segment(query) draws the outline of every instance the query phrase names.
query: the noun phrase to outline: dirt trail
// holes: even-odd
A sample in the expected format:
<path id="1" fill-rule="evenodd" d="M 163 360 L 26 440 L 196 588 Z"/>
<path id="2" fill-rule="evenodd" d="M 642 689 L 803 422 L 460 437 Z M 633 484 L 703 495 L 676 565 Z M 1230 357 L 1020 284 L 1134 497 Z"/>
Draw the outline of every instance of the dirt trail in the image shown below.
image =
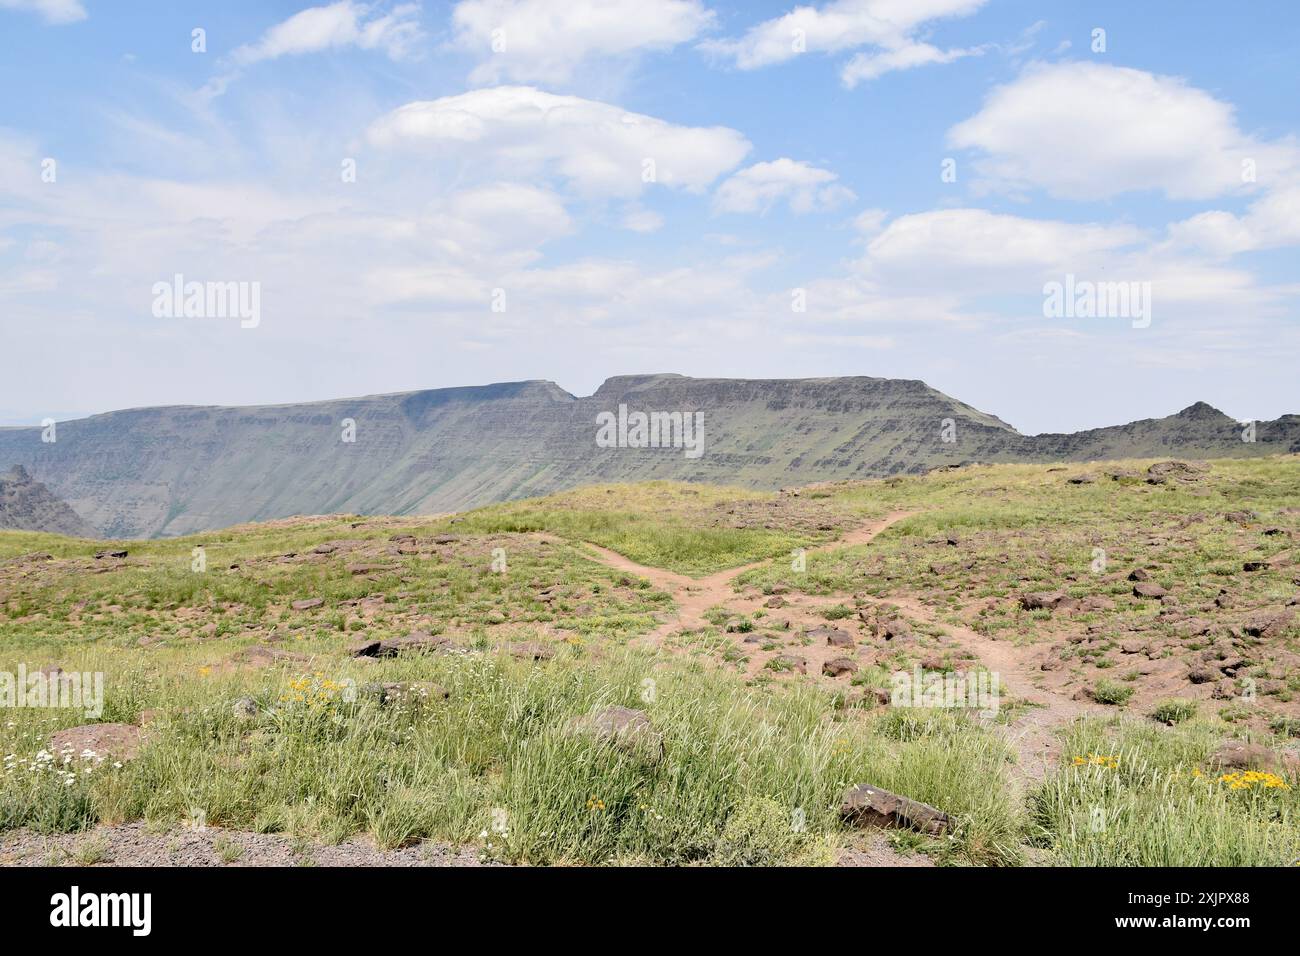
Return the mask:
<path id="1" fill-rule="evenodd" d="M 962 625 L 953 624 L 916 598 L 892 595 L 883 599 L 866 599 L 873 605 L 891 605 L 912 621 L 941 628 L 951 642 L 975 658 L 989 671 L 997 673 L 1004 691 L 1033 705 L 998 729 L 1019 754 L 1019 781 L 1023 787 L 1041 780 L 1055 764 L 1060 748 L 1057 729 L 1083 715 L 1105 713 L 1100 705 L 1063 696 L 1040 686 L 1041 674 L 1033 665 L 1029 651 L 1008 641 L 995 640 Z M 599 545 L 585 544 L 605 566 L 645 578 L 655 587 L 670 594 L 677 605 L 677 614 L 640 640 L 655 646 L 677 631 L 701 627 L 707 623 L 703 614 L 712 607 L 727 605 L 750 611 L 757 600 L 736 593 L 731 585 L 744 572 L 769 564 L 763 560 L 696 579 L 668 570 L 646 566 Z M 867 544 L 888 527 L 919 512 L 899 511 L 860 526 L 836 541 L 811 551 L 826 551 Z M 793 594 L 794 610 L 805 601 Z"/>
<path id="2" fill-rule="evenodd" d="M 943 620 L 931 609 L 915 598 L 891 596 L 876 603 L 894 605 L 912 619 L 941 628 L 952 641 L 977 658 L 988 671 L 998 674 L 1000 683 L 1008 692 L 1034 705 L 1003 728 L 1006 737 L 1019 753 L 1019 768 L 1026 782 L 1040 782 L 1054 765 L 1061 749 L 1056 730 L 1082 716 L 1104 714 L 1105 708 L 1093 702 L 1074 700 L 1038 686 L 1040 673 L 1027 658 L 1029 651 L 1010 642 L 995 640 L 966 627 Z"/>
<path id="3" fill-rule="evenodd" d="M 700 578 L 694 578 L 667 570 L 642 565 L 614 551 L 586 541 L 585 546 L 595 552 L 601 562 L 609 567 L 645 578 L 658 589 L 670 593 L 677 605 L 677 617 L 665 622 L 640 640 L 653 646 L 675 631 L 702 627 L 707 623 L 703 614 L 709 609 L 736 598 L 732 585 L 735 579 L 748 571 L 769 565 L 770 558 L 722 571 Z M 809 554 L 866 544 L 892 525 L 918 512 L 900 511 L 861 525 L 834 542 L 807 550 Z"/>

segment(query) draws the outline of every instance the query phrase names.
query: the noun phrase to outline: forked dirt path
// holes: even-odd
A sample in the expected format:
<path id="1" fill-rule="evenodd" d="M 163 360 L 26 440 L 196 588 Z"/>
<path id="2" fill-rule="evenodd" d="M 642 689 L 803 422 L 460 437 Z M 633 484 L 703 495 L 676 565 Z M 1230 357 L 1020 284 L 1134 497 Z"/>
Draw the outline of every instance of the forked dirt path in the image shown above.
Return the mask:
<path id="1" fill-rule="evenodd" d="M 585 546 L 596 554 L 599 560 L 608 567 L 645 578 L 658 589 L 670 593 L 677 605 L 677 617 L 663 623 L 640 640 L 653 646 L 674 631 L 701 627 L 707 623 L 704 614 L 707 610 L 734 598 L 733 582 L 744 573 L 768 565 L 771 559 L 766 559 L 722 571 L 700 578 L 694 578 L 674 572 L 640 564 L 618 553 L 590 542 L 584 542 Z M 913 511 L 898 511 L 859 526 L 835 541 L 819 547 L 806 549 L 809 554 L 866 544 L 889 527 L 917 513 Z"/>
<path id="2" fill-rule="evenodd" d="M 1011 642 L 992 639 L 971 629 L 940 618 L 934 611 L 915 598 L 891 596 L 876 603 L 894 605 L 914 620 L 941 628 L 953 642 L 976 657 L 989 672 L 998 674 L 1000 685 L 1032 706 L 1004 728 L 1005 736 L 1020 754 L 1019 769 L 1027 782 L 1038 782 L 1044 778 L 1059 756 L 1060 745 L 1057 729 L 1083 716 L 1105 714 L 1105 708 L 1095 702 L 1076 700 L 1037 686 L 1039 672 L 1027 658 L 1027 650 Z"/>
<path id="3" fill-rule="evenodd" d="M 1040 687 L 1040 672 L 1034 667 L 1027 649 L 1008 641 L 994 639 L 940 617 L 936 611 L 914 597 L 892 595 L 886 598 L 865 598 L 874 606 L 890 605 L 912 621 L 942 629 L 949 641 L 976 659 L 990 672 L 997 673 L 1003 690 L 1032 706 L 998 729 L 1018 753 L 1019 785 L 1024 786 L 1039 782 L 1055 764 L 1060 752 L 1059 728 L 1083 716 L 1106 712 L 1100 705 L 1068 697 Z M 639 640 L 654 647 L 674 632 L 702 627 L 706 624 L 705 612 L 722 604 L 747 604 L 732 586 L 736 578 L 750 570 L 767 565 L 769 561 L 759 561 L 698 578 L 640 564 L 607 548 L 586 541 L 585 546 L 605 566 L 647 579 L 653 586 L 672 595 L 677 607 L 676 614 Z M 835 541 L 807 552 L 822 552 L 867 544 L 889 527 L 919 512 L 898 511 L 864 524 Z"/>

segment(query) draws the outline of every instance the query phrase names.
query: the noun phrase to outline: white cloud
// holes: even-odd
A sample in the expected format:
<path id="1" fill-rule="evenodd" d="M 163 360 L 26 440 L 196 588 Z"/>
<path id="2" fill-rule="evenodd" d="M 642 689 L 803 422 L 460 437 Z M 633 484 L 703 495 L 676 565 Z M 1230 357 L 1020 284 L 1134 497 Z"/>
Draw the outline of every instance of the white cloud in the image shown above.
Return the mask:
<path id="1" fill-rule="evenodd" d="M 852 89 L 861 82 L 875 79 L 891 71 L 910 69 L 927 64 L 945 64 L 963 57 L 983 54 L 984 48 L 955 49 L 943 50 L 926 43 L 911 43 L 898 48 L 874 54 L 858 53 L 841 69 L 841 80 L 846 87 Z"/>
<path id="2" fill-rule="evenodd" d="M 838 177 L 835 173 L 786 158 L 781 158 L 774 161 L 758 163 L 735 173 L 718 187 L 714 197 L 714 209 L 720 212 L 747 213 L 766 213 L 778 202 L 785 201 L 794 213 L 828 210 L 857 198 L 852 191 L 836 182 Z"/>
<path id="3" fill-rule="evenodd" d="M 650 183 L 699 192 L 741 161 L 751 146 L 739 132 L 723 127 L 685 127 L 584 98 L 551 94 L 529 87 L 506 86 L 473 91 L 455 96 L 406 104 L 371 124 L 366 139 L 376 147 L 415 149 L 431 159 L 457 156 L 506 171 L 518 178 L 550 174 L 567 181 L 576 192 L 592 197 L 636 197 Z"/>
<path id="4" fill-rule="evenodd" d="M 916 40 L 916 33 L 931 22 L 942 18 L 966 16 L 978 10 L 987 0 L 835 0 L 820 7 L 801 6 L 782 16 L 758 23 L 738 39 L 704 42 L 701 48 L 731 60 L 740 69 L 749 70 L 787 61 L 804 52 L 834 53 L 866 46 L 880 52 L 861 55 L 847 65 L 841 76 L 847 87 L 895 69 L 910 68 L 928 62 L 947 62 L 975 51 L 943 51 Z"/>
<path id="5" fill-rule="evenodd" d="M 884 227 L 885 220 L 889 217 L 887 211 L 879 208 L 868 208 L 859 213 L 854 220 L 854 228 L 865 237 L 871 237 L 877 235 Z"/>
<path id="6" fill-rule="evenodd" d="M 410 55 L 424 35 L 419 23 L 419 3 L 403 3 L 390 8 L 380 3 L 368 4 L 350 0 L 341 0 L 333 4 L 305 9 L 268 29 L 256 42 L 238 47 L 222 61 L 225 71 L 212 78 L 199 92 L 200 99 L 212 99 L 222 95 L 246 67 L 287 56 L 294 56 L 348 48 L 380 51 L 393 60 L 401 60 Z"/>
<path id="7" fill-rule="evenodd" d="M 329 5 L 305 9 L 267 30 L 257 42 L 237 48 L 229 57 L 234 63 L 244 66 L 289 55 L 298 55 L 353 46 L 367 50 L 379 50 L 395 60 L 404 57 L 422 36 L 418 21 L 419 4 L 401 4 L 387 11 L 378 5 L 359 3 L 354 0 L 341 0 Z"/>
<path id="8" fill-rule="evenodd" d="M 1032 219 L 971 208 L 956 208 L 901 216 L 894 220 L 868 245 L 868 256 L 873 263 L 902 271 L 922 270 L 934 277 L 959 269 L 981 270 L 1026 269 L 1055 270 L 1072 268 L 1078 272 L 1101 254 L 1137 243 L 1142 233 L 1130 226 L 1115 226 Z"/>
<path id="9" fill-rule="evenodd" d="M 1295 145 L 1258 142 L 1238 128 L 1232 107 L 1178 78 L 1092 62 L 1072 62 L 1029 67 L 1017 80 L 993 90 L 978 113 L 949 130 L 950 145 L 984 152 L 977 169 L 994 183 L 1013 188 L 1039 187 L 1058 197 L 1081 200 L 1101 199 L 1131 191 L 1156 190 L 1173 199 L 1201 199 L 1245 191 L 1243 161 L 1254 160 L 1260 181 L 1277 177 L 1298 163 Z"/>
<path id="10" fill-rule="evenodd" d="M 1225 313 L 1258 317 L 1273 312 L 1288 294 L 1286 288 L 1263 286 L 1250 271 L 1229 267 L 1197 250 L 1183 249 L 1127 224 L 1083 223 L 1028 218 L 962 207 L 905 215 L 892 220 L 868 245 L 834 311 L 842 318 L 897 318 L 908 314 L 920 319 L 977 319 L 982 322 L 1005 322 L 1016 310 L 986 311 L 982 304 L 988 296 L 1009 296 L 1024 303 L 1027 316 L 1039 314 L 1043 284 L 1073 274 L 1077 279 L 1093 281 L 1150 282 L 1159 322 L 1184 329 L 1222 322 Z M 836 299 L 823 288 L 817 293 L 823 302 Z"/>
<path id="11" fill-rule="evenodd" d="M 48 24 L 63 24 L 76 22 L 87 18 L 88 14 L 79 0 L 0 0 L 0 9 L 6 9 L 33 12 L 42 17 Z"/>
<path id="12" fill-rule="evenodd" d="M 1214 256 L 1228 256 L 1243 252 L 1300 244 L 1300 184 L 1280 186 L 1252 204 L 1242 216 L 1219 210 L 1203 212 L 1186 220 L 1171 224 L 1169 228 L 1170 243 L 1175 247 L 1197 249 Z"/>
<path id="13" fill-rule="evenodd" d="M 645 50 L 664 50 L 692 39 L 711 24 L 714 16 L 699 0 L 463 0 L 453 9 L 454 46 L 483 58 L 470 77 L 473 83 L 497 83 L 504 79 L 522 82 L 565 82 L 579 64 L 592 59 L 627 56 Z"/>

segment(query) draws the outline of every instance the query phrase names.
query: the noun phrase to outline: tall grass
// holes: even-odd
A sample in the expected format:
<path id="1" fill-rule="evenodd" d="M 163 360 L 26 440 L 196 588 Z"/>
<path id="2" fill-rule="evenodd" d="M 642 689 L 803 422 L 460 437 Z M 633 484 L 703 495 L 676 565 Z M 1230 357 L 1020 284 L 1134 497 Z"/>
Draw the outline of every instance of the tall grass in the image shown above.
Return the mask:
<path id="1" fill-rule="evenodd" d="M 46 829 L 77 829 L 95 822 L 143 819 L 176 825 L 202 814 L 208 825 L 294 834 L 332 842 L 364 830 L 388 847 L 424 838 L 479 844 L 491 856 L 528 863 L 636 861 L 657 864 L 824 861 L 826 847 L 839 839 L 838 804 L 845 788 L 866 781 L 936 805 L 957 819 L 956 832 L 934 848 L 948 860 L 982 863 L 1012 862 L 1018 820 L 1006 792 L 1006 752 L 977 728 L 946 721 L 908 735 L 870 718 L 838 721 L 831 697 L 801 686 L 760 692 L 713 671 L 667 668 L 648 655 L 618 652 L 599 665 L 566 653 L 542 667 L 480 653 L 345 667 L 313 682 L 433 680 L 450 696 L 383 707 L 366 695 L 327 693 L 296 700 L 287 674 L 236 674 L 204 680 L 169 672 L 134 687 L 127 706 L 111 704 L 117 681 L 109 678 L 111 712 L 122 719 L 146 706 L 162 706 L 142 753 L 119 770 L 104 766 L 89 778 L 79 810 L 41 816 Z M 621 749 L 575 730 L 575 720 L 609 704 L 642 708 L 664 739 L 661 759 Z M 15 777 L 0 777 L 0 826 L 30 825 L 40 817 L 40 794 Z M 230 703 L 243 694 L 255 697 L 262 710 L 256 718 L 239 718 Z M 16 731 L 5 731 L 0 746 L 18 747 Z"/>
<path id="2" fill-rule="evenodd" d="M 1288 788 L 1254 786 L 1236 791 L 1219 779 L 1219 774 L 1200 767 L 1220 733 L 1208 725 L 1194 723 L 1169 730 L 1129 722 L 1087 721 L 1067 734 L 1064 765 L 1031 796 L 1032 833 L 1037 843 L 1052 850 L 1062 864 L 1081 866 L 1290 866 L 1300 853 L 1300 805 L 1294 779 Z"/>

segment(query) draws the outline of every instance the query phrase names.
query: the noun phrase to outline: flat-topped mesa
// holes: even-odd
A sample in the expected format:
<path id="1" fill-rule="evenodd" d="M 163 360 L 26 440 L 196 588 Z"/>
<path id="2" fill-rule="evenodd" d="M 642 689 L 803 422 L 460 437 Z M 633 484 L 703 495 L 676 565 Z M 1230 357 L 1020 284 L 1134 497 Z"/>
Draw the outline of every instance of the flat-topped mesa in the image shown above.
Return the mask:
<path id="1" fill-rule="evenodd" d="M 0 470 L 16 464 L 105 537 L 168 536 L 299 514 L 344 513 L 404 514 L 444 512 L 596 483 L 681 479 L 773 490 L 827 481 L 889 477 L 969 462 L 1031 462 L 1158 458 L 1252 457 L 1300 450 L 1300 415 L 1255 424 L 1254 442 L 1242 441 L 1241 424 L 1200 401 L 1169 417 L 1063 435 L 1025 436 L 998 418 L 958 401 L 921 381 L 867 377 L 780 379 L 694 378 L 673 373 L 611 376 L 591 396 L 575 396 L 549 380 L 532 380 L 414 391 L 291 404 L 239 407 L 178 406 L 130 409 L 58 424 L 58 442 L 43 443 L 41 428 L 0 428 Z M 662 441 L 600 441 L 601 421 L 688 415 L 704 439 L 688 450 Z"/>

